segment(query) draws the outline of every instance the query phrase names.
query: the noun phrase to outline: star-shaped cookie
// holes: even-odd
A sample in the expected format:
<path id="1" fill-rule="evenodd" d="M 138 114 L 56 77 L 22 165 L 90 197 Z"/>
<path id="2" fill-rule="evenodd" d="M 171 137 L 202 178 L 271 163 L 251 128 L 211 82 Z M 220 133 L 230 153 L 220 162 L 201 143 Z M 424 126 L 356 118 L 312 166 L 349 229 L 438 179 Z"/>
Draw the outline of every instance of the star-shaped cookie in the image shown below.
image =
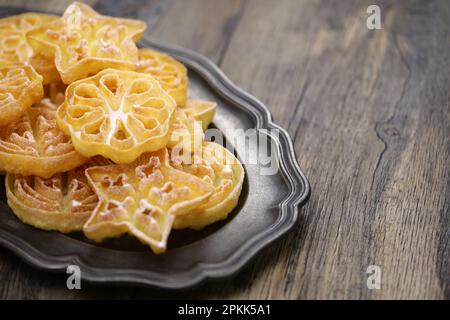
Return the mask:
<path id="1" fill-rule="evenodd" d="M 75 2 L 67 8 L 62 17 L 51 23 L 27 33 L 27 37 L 36 53 L 49 53 L 55 55 L 55 64 L 63 82 L 69 84 L 79 79 L 84 78 L 106 68 L 112 68 L 124 70 L 134 70 L 138 61 L 138 50 L 135 43 L 143 34 L 146 28 L 146 24 L 140 21 L 102 16 L 88 6 L 81 3 Z"/>

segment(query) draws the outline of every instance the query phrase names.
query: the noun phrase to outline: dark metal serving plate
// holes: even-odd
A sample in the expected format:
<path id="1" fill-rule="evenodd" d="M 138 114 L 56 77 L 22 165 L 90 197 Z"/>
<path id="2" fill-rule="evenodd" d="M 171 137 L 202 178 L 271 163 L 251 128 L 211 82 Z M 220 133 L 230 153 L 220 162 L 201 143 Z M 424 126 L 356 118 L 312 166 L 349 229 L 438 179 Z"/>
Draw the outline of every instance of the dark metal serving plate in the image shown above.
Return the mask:
<path id="1" fill-rule="evenodd" d="M 141 47 L 148 47 L 168 53 L 186 65 L 189 69 L 190 97 L 216 101 L 218 108 L 213 126 L 224 132 L 228 128 L 255 129 L 265 133 L 260 136 L 267 139 L 278 159 L 279 171 L 274 175 L 261 175 L 262 164 L 245 164 L 246 178 L 239 204 L 227 220 L 210 226 L 201 231 L 173 231 L 169 240 L 169 249 L 165 254 L 157 256 L 148 248 L 129 237 L 110 240 L 102 244 L 96 244 L 85 239 L 81 233 L 66 235 L 55 232 L 46 232 L 21 223 L 8 207 L 2 178 L 0 190 L 0 244 L 8 248 L 31 265 L 43 270 L 56 271 L 65 271 L 68 265 L 77 264 L 81 269 L 83 280 L 98 283 L 106 283 L 144 285 L 172 289 L 191 287 L 210 278 L 222 278 L 234 274 L 262 249 L 291 229 L 297 220 L 299 208 L 308 198 L 309 186 L 297 163 L 291 139 L 285 131 L 273 123 L 268 109 L 260 102 L 231 83 L 215 64 L 204 57 L 191 51 L 145 39 L 140 42 Z M 0 7 L 0 17 L 20 13 L 17 9 Z M 236 152 L 239 157 L 244 152 L 236 145 Z M 257 148 L 250 141 L 249 150 Z M 278 130 L 278 135 L 270 133 L 273 129 Z"/>

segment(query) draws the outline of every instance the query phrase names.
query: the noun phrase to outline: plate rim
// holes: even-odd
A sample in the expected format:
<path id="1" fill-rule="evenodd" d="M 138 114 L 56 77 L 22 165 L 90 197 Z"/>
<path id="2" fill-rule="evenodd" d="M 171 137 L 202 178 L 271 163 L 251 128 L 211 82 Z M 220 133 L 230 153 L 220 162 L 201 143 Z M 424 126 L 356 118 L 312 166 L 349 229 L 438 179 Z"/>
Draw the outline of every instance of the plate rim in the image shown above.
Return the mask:
<path id="1" fill-rule="evenodd" d="M 167 282 L 167 278 L 156 279 L 148 277 L 151 271 L 140 269 L 107 269 L 92 267 L 85 263 L 79 255 L 73 254 L 59 255 L 55 256 L 37 249 L 18 236 L 4 230 L 0 234 L 0 244 L 8 249 L 32 266 L 44 271 L 65 272 L 68 265 L 75 264 L 81 267 L 83 280 L 91 283 L 129 285 L 138 286 L 155 287 L 163 289 L 183 289 L 196 286 L 208 280 L 227 278 L 237 273 L 267 246 L 287 233 L 297 223 L 300 207 L 308 200 L 310 193 L 310 186 L 308 181 L 297 162 L 293 142 L 286 130 L 274 123 L 269 109 L 260 101 L 234 84 L 220 69 L 214 62 L 202 55 L 191 50 L 170 44 L 164 43 L 145 36 L 137 43 L 145 46 L 168 53 L 194 70 L 212 87 L 214 91 L 227 101 L 251 114 L 254 119 L 258 131 L 267 130 L 268 139 L 272 139 L 277 146 L 278 152 L 280 158 L 279 163 L 283 178 L 288 188 L 288 192 L 279 205 L 280 216 L 270 229 L 266 229 L 249 239 L 239 249 L 219 263 L 210 264 L 202 263 L 197 263 L 189 272 L 185 272 L 184 282 Z M 271 129 L 277 129 L 280 134 L 276 135 L 271 133 Z"/>

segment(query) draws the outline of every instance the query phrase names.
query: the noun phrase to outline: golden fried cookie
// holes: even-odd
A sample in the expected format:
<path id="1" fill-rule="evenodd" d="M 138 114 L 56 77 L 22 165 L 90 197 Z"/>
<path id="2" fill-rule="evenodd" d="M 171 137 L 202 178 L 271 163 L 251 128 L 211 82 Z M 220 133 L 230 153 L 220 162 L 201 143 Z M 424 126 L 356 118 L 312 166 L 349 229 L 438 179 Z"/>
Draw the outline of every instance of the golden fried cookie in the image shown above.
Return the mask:
<path id="1" fill-rule="evenodd" d="M 139 157 L 142 153 L 155 151 L 165 147 L 169 139 L 169 131 L 171 118 L 176 106 L 174 100 L 164 91 L 152 76 L 133 72 L 107 69 L 90 78 L 84 79 L 71 84 L 67 89 L 65 101 L 58 110 L 57 115 L 58 124 L 63 131 L 70 135 L 76 149 L 85 156 L 90 157 L 98 154 L 111 159 L 117 163 L 130 163 Z"/>
<path id="2" fill-rule="evenodd" d="M 55 104 L 59 106 L 60 105 L 64 102 L 65 98 L 65 92 L 67 88 L 65 84 L 60 81 L 56 82 L 53 82 L 49 84 L 45 87 L 46 92 L 46 96 Z"/>
<path id="3" fill-rule="evenodd" d="M 186 67 L 182 64 L 168 55 L 149 49 L 139 49 L 139 62 L 137 71 L 143 73 L 149 74 L 155 77 L 159 82 L 163 88 L 165 90 L 174 98 L 178 106 L 183 106 L 186 104 L 188 89 L 188 79 Z"/>
<path id="4" fill-rule="evenodd" d="M 43 85 L 45 85 L 60 82 L 61 80 L 60 76 L 54 62 L 54 57 L 51 55 L 43 53 L 36 53 L 29 59 L 29 63 L 36 71 L 39 74 L 43 77 Z"/>
<path id="5" fill-rule="evenodd" d="M 41 229 L 48 230 L 55 230 L 65 233 L 75 231 L 80 231 L 94 210 L 98 203 L 98 198 L 88 183 L 85 174 L 85 170 L 90 167 L 95 166 L 109 165 L 112 163 L 102 157 L 97 157 L 90 160 L 87 164 L 65 173 L 61 173 L 47 179 L 36 176 L 25 176 L 8 174 L 6 178 L 6 187 L 8 204 L 19 219 L 28 224 Z"/>
<path id="6" fill-rule="evenodd" d="M 204 142 L 201 157 L 192 156 L 190 163 L 184 163 L 182 158 L 172 157 L 171 161 L 171 165 L 175 168 L 196 176 L 214 186 L 215 190 L 214 194 L 209 198 L 207 202 L 185 215 L 177 216 L 174 222 L 173 229 L 180 229 L 189 228 L 198 230 L 217 221 L 225 219 L 232 210 L 237 206 L 243 185 L 244 177 L 244 169 L 236 157 L 225 148 L 215 143 L 209 142 Z"/>
<path id="7" fill-rule="evenodd" d="M 31 67 L 23 65 L 13 65 L 9 66 L 0 67 L 0 126 L 6 125 L 19 119 L 32 105 L 40 100 L 43 96 L 42 77 L 35 72 Z"/>
<path id="8" fill-rule="evenodd" d="M 200 122 L 195 120 L 193 116 L 188 117 L 184 109 L 177 108 L 174 112 L 169 134 L 170 138 L 167 147 L 172 149 L 177 148 L 180 153 L 192 153 L 201 148 L 204 138 L 204 133 Z"/>
<path id="9" fill-rule="evenodd" d="M 218 105 L 214 102 L 205 101 L 201 100 L 188 100 L 184 108 L 182 108 L 185 112 L 187 116 L 196 120 L 200 122 L 204 131 L 206 131 L 208 127 L 212 122 Z"/>
<path id="10" fill-rule="evenodd" d="M 27 38 L 36 53 L 43 53 L 55 56 L 55 64 L 63 82 L 67 84 L 86 77 L 106 68 L 112 68 L 124 70 L 134 70 L 138 61 L 138 50 L 135 43 L 143 34 L 147 25 L 141 21 L 109 17 L 100 15 L 88 6 L 81 3 L 75 2 L 67 8 L 62 17 L 42 27 L 28 32 Z"/>
<path id="11" fill-rule="evenodd" d="M 88 159 L 76 152 L 71 142 L 70 137 L 66 136 L 56 125 L 55 115 L 57 106 L 53 104 L 50 100 L 46 98 L 41 101 L 37 106 L 30 108 L 28 112 L 16 122 L 0 127 L 0 170 L 15 174 L 28 175 L 37 175 L 47 179 L 57 173 L 71 170 L 86 162 Z"/>
<path id="12" fill-rule="evenodd" d="M 100 200 L 99 204 L 83 229 L 86 236 L 96 241 L 101 241 L 105 238 L 116 237 L 126 233 L 133 235 L 145 244 L 149 245 L 155 253 L 161 253 L 166 250 L 167 242 L 175 217 L 186 213 L 205 203 L 214 190 L 210 184 L 197 177 L 173 168 L 168 163 L 167 149 L 163 149 L 156 152 L 145 154 L 132 164 L 124 165 L 116 165 L 87 169 L 86 174 L 91 185 L 94 189 Z"/>
<path id="13" fill-rule="evenodd" d="M 20 63 L 24 64 L 28 63 L 33 54 L 33 50 L 28 43 L 26 37 L 27 32 L 39 27 L 56 19 L 56 17 L 50 15 L 35 13 L 27 13 L 0 19 L 0 64 L 3 66 L 10 64 L 16 64 Z"/>

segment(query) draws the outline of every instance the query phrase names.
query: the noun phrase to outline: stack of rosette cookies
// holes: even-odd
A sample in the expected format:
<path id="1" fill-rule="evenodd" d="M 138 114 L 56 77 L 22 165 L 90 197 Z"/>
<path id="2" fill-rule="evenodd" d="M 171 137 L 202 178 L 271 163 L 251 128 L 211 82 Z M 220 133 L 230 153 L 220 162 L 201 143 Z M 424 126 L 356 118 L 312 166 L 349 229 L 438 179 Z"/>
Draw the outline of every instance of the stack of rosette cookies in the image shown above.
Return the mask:
<path id="1" fill-rule="evenodd" d="M 87 238 L 97 241 L 130 233 L 157 253 L 166 251 L 168 238 L 172 229 L 190 228 L 197 230 L 227 217 L 237 205 L 244 179 L 243 167 L 233 154 L 220 145 L 204 140 L 204 132 L 214 117 L 216 106 L 214 102 L 188 99 L 188 70 L 178 61 L 162 53 L 148 49 L 138 49 L 136 43 L 146 30 L 146 24 L 140 21 L 103 16 L 82 3 L 74 3 L 67 8 L 62 17 L 33 13 L 29 13 L 0 19 L 0 169 L 5 175 L 8 204 L 16 215 L 24 222 L 37 228 L 62 232 L 82 231 Z"/>

